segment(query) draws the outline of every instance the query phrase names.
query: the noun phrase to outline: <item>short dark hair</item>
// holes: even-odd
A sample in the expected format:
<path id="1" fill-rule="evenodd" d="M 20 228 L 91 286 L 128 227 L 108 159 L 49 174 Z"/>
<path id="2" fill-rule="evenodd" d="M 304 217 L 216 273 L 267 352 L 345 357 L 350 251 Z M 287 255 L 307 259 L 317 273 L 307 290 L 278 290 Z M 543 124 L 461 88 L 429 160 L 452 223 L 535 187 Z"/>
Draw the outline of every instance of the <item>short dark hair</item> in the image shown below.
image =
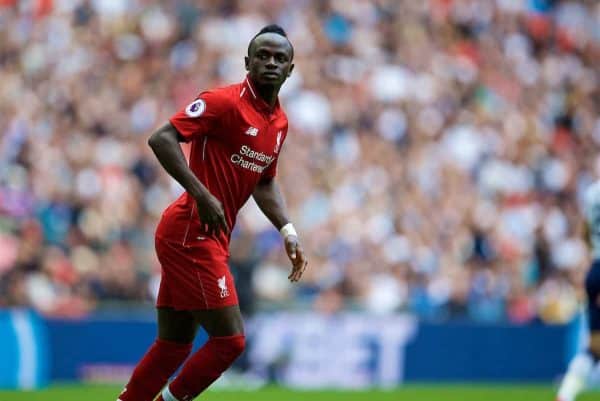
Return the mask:
<path id="1" fill-rule="evenodd" d="M 261 29 L 250 41 L 248 45 L 247 52 L 249 57 L 251 48 L 251 47 L 255 39 L 259 36 L 265 33 L 274 33 L 282 36 L 286 38 L 290 44 L 292 51 L 292 56 L 293 58 L 294 51 L 293 47 L 287 36 L 287 34 L 284 29 L 280 26 L 276 24 L 269 24 Z"/>

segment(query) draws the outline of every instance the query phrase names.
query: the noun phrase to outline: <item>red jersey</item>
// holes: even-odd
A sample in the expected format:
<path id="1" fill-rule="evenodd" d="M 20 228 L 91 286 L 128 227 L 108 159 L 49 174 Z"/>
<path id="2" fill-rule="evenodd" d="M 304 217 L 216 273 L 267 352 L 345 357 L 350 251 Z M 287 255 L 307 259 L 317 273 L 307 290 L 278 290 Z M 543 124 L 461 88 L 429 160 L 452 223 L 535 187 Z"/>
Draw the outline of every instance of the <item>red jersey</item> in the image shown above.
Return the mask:
<path id="1" fill-rule="evenodd" d="M 238 212 L 252 194 L 260 179 L 275 177 L 279 152 L 287 134 L 288 125 L 287 118 L 278 101 L 273 111 L 257 94 L 247 77 L 242 83 L 203 92 L 190 104 L 170 118 L 170 122 L 187 142 L 191 141 L 189 164 L 192 171 L 213 196 L 220 200 L 223 206 L 228 227 L 232 230 Z M 200 258 L 207 252 L 206 256 L 222 258 L 229 255 L 229 236 L 222 233 L 217 237 L 209 237 L 202 231 L 195 200 L 187 192 L 182 195 L 165 210 L 156 233 L 157 237 L 198 251 Z"/>

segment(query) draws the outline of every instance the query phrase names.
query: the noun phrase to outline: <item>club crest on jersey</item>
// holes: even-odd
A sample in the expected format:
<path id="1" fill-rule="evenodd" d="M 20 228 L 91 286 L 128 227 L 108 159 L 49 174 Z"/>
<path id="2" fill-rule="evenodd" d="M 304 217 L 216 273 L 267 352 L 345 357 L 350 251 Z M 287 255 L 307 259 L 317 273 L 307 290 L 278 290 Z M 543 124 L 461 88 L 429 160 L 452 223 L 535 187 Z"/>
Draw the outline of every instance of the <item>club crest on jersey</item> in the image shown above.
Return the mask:
<path id="1" fill-rule="evenodd" d="M 257 128 L 250 126 L 245 133 L 246 135 L 253 136 L 257 136 L 259 131 L 258 128 Z"/>
<path id="2" fill-rule="evenodd" d="M 281 146 L 282 132 L 281 130 L 277 133 L 276 144 L 274 149 L 274 153 L 276 154 L 280 152 L 279 151 Z"/>
<path id="3" fill-rule="evenodd" d="M 206 108 L 206 106 L 205 102 L 201 99 L 197 99 L 188 105 L 185 110 L 186 115 L 193 118 L 200 117 L 198 116 L 202 115 Z"/>
<path id="4" fill-rule="evenodd" d="M 225 275 L 220 278 L 217 279 L 217 283 L 219 288 L 220 288 L 220 297 L 223 298 L 224 298 L 230 295 L 229 292 L 226 281 L 226 277 Z"/>

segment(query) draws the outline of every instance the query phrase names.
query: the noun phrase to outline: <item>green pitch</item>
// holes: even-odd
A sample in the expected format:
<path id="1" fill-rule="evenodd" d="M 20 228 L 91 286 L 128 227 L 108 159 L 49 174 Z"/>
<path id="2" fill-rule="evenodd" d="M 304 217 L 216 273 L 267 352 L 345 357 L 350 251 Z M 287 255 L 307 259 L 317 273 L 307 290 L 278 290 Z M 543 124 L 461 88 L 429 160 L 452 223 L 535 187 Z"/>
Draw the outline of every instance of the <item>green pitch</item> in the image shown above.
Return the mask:
<path id="1" fill-rule="evenodd" d="M 400 389 L 387 391 L 345 392 L 329 391 L 297 391 L 275 387 L 271 387 L 256 391 L 235 392 L 224 390 L 212 391 L 198 398 L 198 400 L 213 401 L 554 401 L 554 390 L 553 386 L 537 386 L 531 385 L 525 386 L 447 385 L 408 385 Z M 108 386 L 72 385 L 70 386 L 54 386 L 41 391 L 27 392 L 18 392 L 0 391 L 0 401 L 115 401 L 121 387 Z M 587 392 L 576 401 L 600 401 L 600 392 Z"/>

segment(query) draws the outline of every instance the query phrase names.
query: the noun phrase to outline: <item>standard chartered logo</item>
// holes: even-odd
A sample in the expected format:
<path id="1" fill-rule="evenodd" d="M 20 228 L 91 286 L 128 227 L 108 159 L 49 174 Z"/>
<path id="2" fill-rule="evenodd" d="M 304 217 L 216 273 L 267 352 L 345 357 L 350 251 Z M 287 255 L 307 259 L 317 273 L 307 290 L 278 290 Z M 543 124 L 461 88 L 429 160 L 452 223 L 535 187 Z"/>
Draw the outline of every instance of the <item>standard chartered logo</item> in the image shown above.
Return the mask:
<path id="1" fill-rule="evenodd" d="M 250 147 L 246 145 L 242 145 L 238 153 L 232 154 L 230 159 L 233 164 L 257 173 L 262 173 L 275 159 L 275 157 L 261 152 L 254 151 Z"/>

